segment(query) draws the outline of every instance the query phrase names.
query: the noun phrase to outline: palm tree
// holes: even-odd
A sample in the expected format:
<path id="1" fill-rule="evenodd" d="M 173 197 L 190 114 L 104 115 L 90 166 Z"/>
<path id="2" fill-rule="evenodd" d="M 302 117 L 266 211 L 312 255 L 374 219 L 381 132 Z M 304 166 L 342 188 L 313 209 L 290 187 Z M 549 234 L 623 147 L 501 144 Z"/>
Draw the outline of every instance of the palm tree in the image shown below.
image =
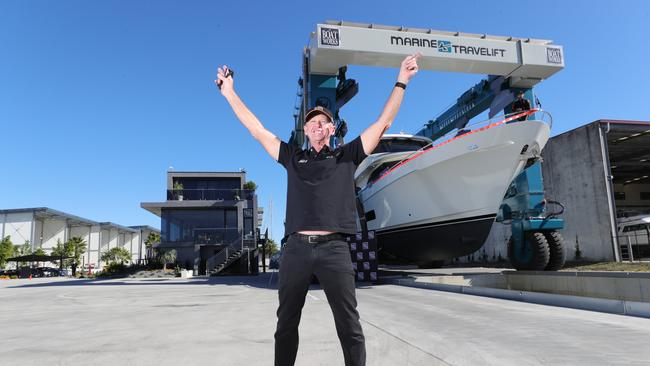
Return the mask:
<path id="1" fill-rule="evenodd" d="M 177 257 L 176 249 L 172 249 L 170 250 L 163 251 L 159 253 L 158 258 L 163 264 L 163 270 L 166 270 L 166 264 L 175 262 Z"/>
<path id="2" fill-rule="evenodd" d="M 278 252 L 279 252 L 278 246 L 277 245 L 273 239 L 270 238 L 266 240 L 265 249 L 266 252 L 269 257 L 274 254 Z"/>
<path id="3" fill-rule="evenodd" d="M 56 244 L 53 248 L 50 255 L 55 256 L 61 258 L 60 260 L 59 261 L 59 265 L 61 269 L 68 266 L 67 262 L 63 259 L 62 258 L 65 257 L 70 257 L 69 248 L 66 244 L 61 243 L 61 242 L 58 238 Z"/>
<path id="4" fill-rule="evenodd" d="M 153 253 L 152 248 L 154 244 L 160 243 L 161 239 L 160 235 L 158 233 L 154 232 L 150 232 L 148 235 L 147 239 L 145 240 L 146 252 L 146 258 L 149 259 L 153 256 L 152 253 Z"/>
<path id="5" fill-rule="evenodd" d="M 73 258 L 72 263 L 72 275 L 75 276 L 76 274 L 76 269 L 78 264 L 81 260 L 81 256 L 86 252 L 87 245 L 85 241 L 82 237 L 73 237 L 66 242 L 66 244 L 70 253 Z"/>
<path id="6" fill-rule="evenodd" d="M 126 262 L 128 263 L 131 259 L 131 254 L 126 248 L 120 247 L 114 247 L 104 252 L 101 256 L 101 260 L 110 264 L 123 264 Z"/>

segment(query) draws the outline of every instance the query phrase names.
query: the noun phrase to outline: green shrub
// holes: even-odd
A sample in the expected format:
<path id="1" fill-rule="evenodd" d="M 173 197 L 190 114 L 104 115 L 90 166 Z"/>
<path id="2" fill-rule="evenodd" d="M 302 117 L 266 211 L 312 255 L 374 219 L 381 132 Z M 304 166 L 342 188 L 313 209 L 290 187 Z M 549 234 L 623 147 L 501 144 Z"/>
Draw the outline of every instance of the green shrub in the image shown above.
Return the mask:
<path id="1" fill-rule="evenodd" d="M 173 263 L 176 261 L 177 257 L 177 253 L 175 249 L 167 249 L 169 250 L 160 251 L 156 259 L 163 263 L 163 270 L 167 270 L 166 265 L 169 263 Z"/>
<path id="2" fill-rule="evenodd" d="M 12 242 L 10 236 L 6 236 L 0 240 L 0 268 L 4 268 L 5 264 L 7 263 L 7 259 L 13 256 L 14 252 L 14 247 Z"/>
<path id="3" fill-rule="evenodd" d="M 101 256 L 101 260 L 104 262 L 108 262 L 109 264 L 120 263 L 120 264 L 127 263 L 131 260 L 131 254 L 126 248 L 120 247 L 114 247 L 104 252 Z"/>
<path id="4" fill-rule="evenodd" d="M 96 275 L 99 277 L 105 277 L 125 274 L 127 271 L 127 266 L 122 263 L 112 262 L 114 263 L 110 263 L 103 268 L 102 272 Z"/>
<path id="5" fill-rule="evenodd" d="M 159 260 L 157 256 L 155 257 L 150 259 L 147 264 L 146 267 L 147 270 L 156 270 L 163 269 L 163 263 Z"/>

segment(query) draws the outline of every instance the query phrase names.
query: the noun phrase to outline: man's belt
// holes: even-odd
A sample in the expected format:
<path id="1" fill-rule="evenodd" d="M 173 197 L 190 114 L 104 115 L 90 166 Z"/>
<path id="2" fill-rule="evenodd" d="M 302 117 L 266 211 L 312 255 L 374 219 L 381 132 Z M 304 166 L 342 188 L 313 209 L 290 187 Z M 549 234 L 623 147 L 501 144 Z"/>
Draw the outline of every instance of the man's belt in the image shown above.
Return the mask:
<path id="1" fill-rule="evenodd" d="M 346 236 L 340 233 L 336 233 L 324 235 L 309 235 L 297 233 L 294 233 L 291 235 L 303 241 L 308 243 L 313 244 L 331 241 L 338 240 L 345 240 Z"/>

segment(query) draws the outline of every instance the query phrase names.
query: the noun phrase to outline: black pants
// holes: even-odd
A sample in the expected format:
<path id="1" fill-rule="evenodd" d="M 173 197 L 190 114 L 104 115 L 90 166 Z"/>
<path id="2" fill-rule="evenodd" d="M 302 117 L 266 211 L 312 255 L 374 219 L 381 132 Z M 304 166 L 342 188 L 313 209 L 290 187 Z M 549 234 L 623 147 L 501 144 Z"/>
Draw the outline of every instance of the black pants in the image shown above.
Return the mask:
<path id="1" fill-rule="evenodd" d="M 308 243 L 295 236 L 290 236 L 284 247 L 279 272 L 279 306 L 277 312 L 278 319 L 275 337 L 275 366 L 294 365 L 297 353 L 299 341 L 298 328 L 302 310 L 311 280 L 312 274 L 316 275 L 325 293 L 334 316 L 335 325 L 344 355 L 345 365 L 365 365 L 366 358 L 364 337 L 356 308 L 355 281 L 348 243 L 338 240 L 314 244 Z"/>

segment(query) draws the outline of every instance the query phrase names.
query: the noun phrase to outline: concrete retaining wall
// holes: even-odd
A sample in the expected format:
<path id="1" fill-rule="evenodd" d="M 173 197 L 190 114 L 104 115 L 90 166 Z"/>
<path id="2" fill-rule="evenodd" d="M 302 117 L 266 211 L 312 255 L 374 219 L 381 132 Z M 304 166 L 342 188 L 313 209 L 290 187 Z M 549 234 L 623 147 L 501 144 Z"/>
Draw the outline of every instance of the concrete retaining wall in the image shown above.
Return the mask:
<path id="1" fill-rule="evenodd" d="M 553 273 L 535 272 L 513 272 L 494 274 L 465 275 L 455 276 L 430 276 L 384 277 L 380 282 L 397 285 L 495 298 L 539 304 L 650 318 L 650 273 L 574 272 L 557 272 Z"/>
<path id="2" fill-rule="evenodd" d="M 650 302 L 650 273 L 597 272 L 503 272 L 507 289 L 561 294 L 631 301 Z"/>
<path id="3" fill-rule="evenodd" d="M 472 287 L 480 287 L 524 291 L 549 293 L 598 298 L 631 301 L 646 302 L 650 303 L 650 273 L 604 272 L 563 272 L 523 271 L 505 271 L 501 273 L 484 274 L 446 275 L 441 276 L 419 275 L 411 275 L 413 282 Z"/>

